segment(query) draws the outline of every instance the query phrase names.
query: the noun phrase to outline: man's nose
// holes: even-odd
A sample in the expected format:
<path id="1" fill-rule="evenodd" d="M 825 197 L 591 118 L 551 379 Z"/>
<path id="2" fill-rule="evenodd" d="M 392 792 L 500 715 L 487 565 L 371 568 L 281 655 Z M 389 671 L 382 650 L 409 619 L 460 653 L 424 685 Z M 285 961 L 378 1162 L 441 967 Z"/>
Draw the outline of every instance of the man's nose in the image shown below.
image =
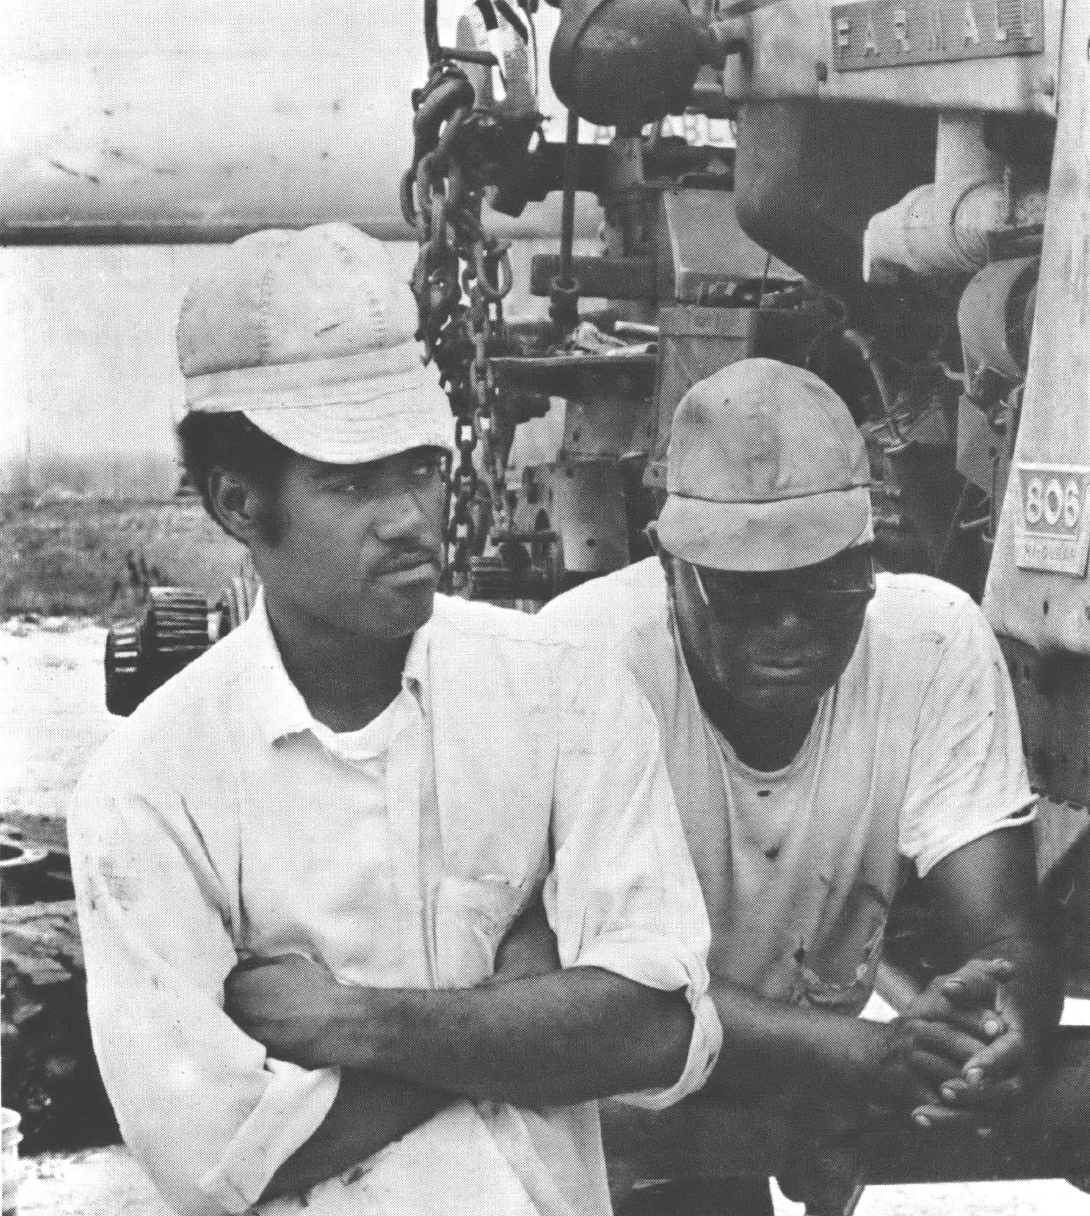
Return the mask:
<path id="1" fill-rule="evenodd" d="M 422 544 L 430 544 L 437 540 L 437 522 L 426 509 L 418 492 L 408 486 L 390 495 L 383 504 L 375 524 L 375 533 L 381 541 L 390 542 L 412 539 Z"/>
<path id="2" fill-rule="evenodd" d="M 772 624 L 774 629 L 783 635 L 795 637 L 810 632 L 810 622 L 802 607 L 793 596 L 786 596 L 778 603 L 772 616 Z"/>

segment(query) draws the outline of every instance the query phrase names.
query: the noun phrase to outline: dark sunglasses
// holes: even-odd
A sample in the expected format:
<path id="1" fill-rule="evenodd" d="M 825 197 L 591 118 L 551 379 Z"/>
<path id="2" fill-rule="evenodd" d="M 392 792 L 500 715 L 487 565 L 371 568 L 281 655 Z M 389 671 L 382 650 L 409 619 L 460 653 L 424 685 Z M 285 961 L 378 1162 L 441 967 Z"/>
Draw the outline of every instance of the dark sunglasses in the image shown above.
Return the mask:
<path id="1" fill-rule="evenodd" d="M 696 565 L 692 566 L 697 587 L 705 604 L 720 618 L 734 620 L 776 616 L 788 602 L 805 619 L 827 623 L 854 616 L 864 610 L 876 592 L 873 563 L 868 561 L 866 570 L 853 570 L 849 579 L 842 583 L 832 582 L 828 584 L 777 582 L 773 585 L 755 586 L 752 579 L 718 571 L 705 570 Z"/>

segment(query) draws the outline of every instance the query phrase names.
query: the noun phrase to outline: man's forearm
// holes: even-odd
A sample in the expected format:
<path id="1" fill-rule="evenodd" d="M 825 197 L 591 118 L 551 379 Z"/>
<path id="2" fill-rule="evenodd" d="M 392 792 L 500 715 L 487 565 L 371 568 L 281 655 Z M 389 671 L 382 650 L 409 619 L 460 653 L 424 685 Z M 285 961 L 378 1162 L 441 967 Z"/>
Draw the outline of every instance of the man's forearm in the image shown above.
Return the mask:
<path id="1" fill-rule="evenodd" d="M 723 1030 L 723 1042 L 717 1065 L 705 1090 L 733 1103 L 748 1103 L 778 1093 L 785 1097 L 795 1091 L 819 1083 L 850 1093 L 866 1092 L 882 1051 L 881 1032 L 877 1026 L 853 1017 L 771 1000 L 726 981 L 713 980 L 709 993 L 715 1005 Z"/>
<path id="2" fill-rule="evenodd" d="M 282 1195 L 302 1191 L 350 1169 L 428 1120 L 452 1100 L 451 1096 L 429 1087 L 372 1076 L 346 1068 L 342 1073 L 337 1095 L 324 1120 L 315 1132 L 275 1173 L 261 1197 L 263 1201 Z"/>
<path id="3" fill-rule="evenodd" d="M 694 1022 L 683 993 L 659 992 L 595 967 L 576 967 L 550 974 L 477 988 L 439 990 L 342 988 L 295 1058 L 310 1066 L 344 1065 L 410 1081 L 431 1084 L 447 1092 L 527 1106 L 565 1105 L 608 1095 L 671 1086 L 683 1072 Z"/>

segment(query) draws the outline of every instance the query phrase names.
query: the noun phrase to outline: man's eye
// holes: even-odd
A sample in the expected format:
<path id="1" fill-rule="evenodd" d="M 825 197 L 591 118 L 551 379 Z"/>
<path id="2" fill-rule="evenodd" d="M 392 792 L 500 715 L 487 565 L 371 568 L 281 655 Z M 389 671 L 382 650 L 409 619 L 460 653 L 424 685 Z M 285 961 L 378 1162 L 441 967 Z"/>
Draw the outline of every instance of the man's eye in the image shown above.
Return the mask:
<path id="1" fill-rule="evenodd" d="M 438 455 L 426 457 L 414 462 L 411 471 L 413 476 L 422 479 L 428 479 L 436 475 L 442 469 L 442 457 Z"/>

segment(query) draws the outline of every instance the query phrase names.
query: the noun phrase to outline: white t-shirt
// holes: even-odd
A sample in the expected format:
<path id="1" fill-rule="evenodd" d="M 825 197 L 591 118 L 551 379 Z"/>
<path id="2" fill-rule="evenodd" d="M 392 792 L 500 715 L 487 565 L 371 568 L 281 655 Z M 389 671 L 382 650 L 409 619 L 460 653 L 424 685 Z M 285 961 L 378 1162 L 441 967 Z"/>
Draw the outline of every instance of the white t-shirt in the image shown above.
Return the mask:
<path id="1" fill-rule="evenodd" d="M 644 692 L 659 722 L 669 773 L 712 923 L 711 972 L 769 996 L 857 1013 L 871 992 L 886 916 L 906 861 L 922 875 L 955 849 L 997 828 L 1032 817 L 1021 813 L 1032 802 L 1009 677 L 997 643 L 977 606 L 956 587 L 924 576 L 882 574 L 854 655 L 838 683 L 824 696 L 809 735 L 795 760 L 777 773 L 760 773 L 742 764 L 702 712 L 675 636 L 661 564 L 654 558 L 582 586 L 547 605 L 538 619 L 565 637 L 591 636 L 614 644 Z"/>

